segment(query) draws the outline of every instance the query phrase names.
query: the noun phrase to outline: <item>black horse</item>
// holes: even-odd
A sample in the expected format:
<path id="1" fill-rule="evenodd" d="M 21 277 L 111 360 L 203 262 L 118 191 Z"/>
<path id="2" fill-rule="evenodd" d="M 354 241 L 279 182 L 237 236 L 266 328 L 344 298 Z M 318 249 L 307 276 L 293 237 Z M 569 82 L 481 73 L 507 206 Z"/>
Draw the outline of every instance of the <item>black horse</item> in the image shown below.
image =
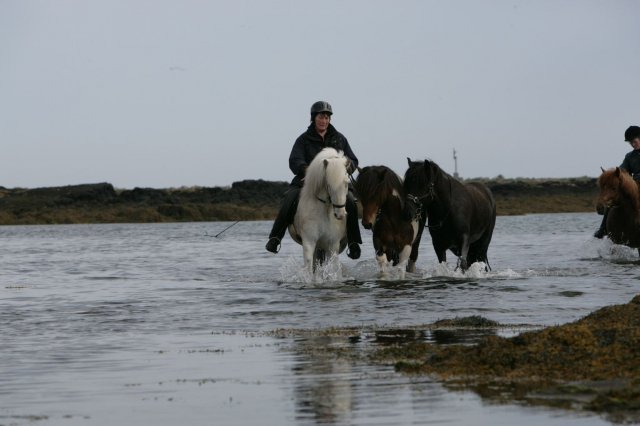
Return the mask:
<path id="1" fill-rule="evenodd" d="M 479 183 L 462 183 L 445 172 L 433 161 L 413 162 L 407 157 L 409 167 L 405 173 L 404 186 L 407 199 L 407 215 L 414 217 L 420 213 L 428 218 L 428 226 L 434 248 L 439 262 L 446 262 L 446 250 L 450 249 L 459 259 L 459 266 L 464 272 L 473 262 L 483 262 L 489 267 L 487 252 L 491 240 L 496 218 L 496 205 L 492 193 L 486 185 Z M 416 262 L 418 255 L 418 250 L 422 232 L 420 232 L 412 246 L 411 261 Z"/>

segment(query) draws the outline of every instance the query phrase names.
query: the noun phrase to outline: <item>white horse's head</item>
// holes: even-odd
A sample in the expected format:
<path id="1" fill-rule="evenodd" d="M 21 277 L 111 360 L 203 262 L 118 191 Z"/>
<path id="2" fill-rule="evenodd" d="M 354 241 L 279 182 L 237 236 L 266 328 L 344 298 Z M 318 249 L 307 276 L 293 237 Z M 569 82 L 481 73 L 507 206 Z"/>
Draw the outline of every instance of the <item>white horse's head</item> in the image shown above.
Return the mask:
<path id="1" fill-rule="evenodd" d="M 348 190 L 348 185 L 349 181 L 346 169 L 347 165 L 347 161 L 345 157 L 339 157 L 337 158 L 325 159 L 323 163 L 324 163 L 326 174 L 326 190 L 329 196 L 328 202 L 331 202 L 334 212 L 334 216 L 339 220 L 345 219 L 346 214 L 346 205 Z"/>
<path id="2" fill-rule="evenodd" d="M 332 207 L 334 216 L 339 220 L 346 218 L 346 204 L 349 180 L 347 170 L 348 159 L 343 154 L 343 153 L 332 148 L 325 148 L 317 155 L 309 166 L 306 173 L 305 180 L 305 186 L 309 186 L 317 198 Z"/>

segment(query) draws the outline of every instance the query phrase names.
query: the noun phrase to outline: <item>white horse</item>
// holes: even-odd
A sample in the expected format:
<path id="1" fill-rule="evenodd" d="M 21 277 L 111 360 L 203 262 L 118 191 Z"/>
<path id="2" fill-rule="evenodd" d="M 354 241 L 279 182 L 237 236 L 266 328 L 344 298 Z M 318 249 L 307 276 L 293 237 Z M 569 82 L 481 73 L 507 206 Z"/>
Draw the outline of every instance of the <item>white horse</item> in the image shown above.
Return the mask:
<path id="1" fill-rule="evenodd" d="M 304 265 L 311 271 L 315 270 L 317 264 L 322 264 L 327 257 L 342 252 L 347 245 L 346 230 L 346 205 L 349 180 L 347 170 L 348 159 L 341 152 L 331 148 L 326 148 L 316 155 L 306 171 L 305 178 L 293 224 L 288 227 L 291 238 L 303 246 Z"/>

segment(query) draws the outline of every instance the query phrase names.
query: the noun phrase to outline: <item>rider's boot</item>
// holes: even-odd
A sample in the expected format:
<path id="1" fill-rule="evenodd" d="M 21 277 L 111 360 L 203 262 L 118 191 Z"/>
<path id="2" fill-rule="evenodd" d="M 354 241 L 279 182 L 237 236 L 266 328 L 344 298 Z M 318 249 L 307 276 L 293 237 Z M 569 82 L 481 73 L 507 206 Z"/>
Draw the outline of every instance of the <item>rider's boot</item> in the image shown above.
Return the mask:
<path id="1" fill-rule="evenodd" d="M 347 255 L 353 259 L 358 259 L 361 254 L 361 250 L 359 244 L 362 244 L 358 220 L 358 212 L 356 203 L 351 193 L 349 193 L 347 197 L 346 207 L 347 213 Z"/>
<path id="2" fill-rule="evenodd" d="M 292 187 L 285 194 L 278 214 L 275 220 L 270 233 L 268 242 L 265 247 L 267 251 L 274 253 L 278 253 L 281 243 L 281 241 L 288 227 L 293 221 L 297 207 L 300 188 L 296 187 Z"/>
<path id="3" fill-rule="evenodd" d="M 595 239 L 596 238 L 601 239 L 607 234 L 606 229 L 606 224 L 608 212 L 606 209 L 603 215 L 603 219 L 599 228 L 594 234 Z"/>

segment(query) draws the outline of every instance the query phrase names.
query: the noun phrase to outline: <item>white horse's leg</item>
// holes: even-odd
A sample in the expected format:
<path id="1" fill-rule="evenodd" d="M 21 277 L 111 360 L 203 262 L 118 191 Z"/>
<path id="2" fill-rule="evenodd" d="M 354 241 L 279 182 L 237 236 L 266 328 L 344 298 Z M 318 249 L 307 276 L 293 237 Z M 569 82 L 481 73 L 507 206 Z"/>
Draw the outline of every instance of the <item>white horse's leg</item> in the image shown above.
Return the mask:
<path id="1" fill-rule="evenodd" d="M 406 266 L 408 260 L 411 253 L 412 246 L 407 244 L 399 254 L 399 262 L 397 266 L 399 268 L 400 274 L 400 279 L 405 279 L 405 264 Z M 413 272 L 415 271 L 415 264 L 414 262 L 413 269 L 412 273 Z"/>
<path id="2" fill-rule="evenodd" d="M 340 252 L 340 243 L 341 239 L 339 238 L 337 238 L 332 244 L 330 250 L 329 256 L 331 257 L 335 255 L 336 257 Z"/>
<path id="3" fill-rule="evenodd" d="M 302 245 L 303 249 L 304 267 L 311 273 L 313 273 L 314 267 L 314 258 L 315 248 L 316 244 L 315 241 L 311 242 L 307 239 L 303 239 Z"/>
<path id="4" fill-rule="evenodd" d="M 380 256 L 376 255 L 376 260 L 378 264 L 379 268 L 379 276 L 382 277 L 386 277 L 387 275 L 387 266 L 389 262 L 388 261 L 386 254 L 383 252 Z"/>

